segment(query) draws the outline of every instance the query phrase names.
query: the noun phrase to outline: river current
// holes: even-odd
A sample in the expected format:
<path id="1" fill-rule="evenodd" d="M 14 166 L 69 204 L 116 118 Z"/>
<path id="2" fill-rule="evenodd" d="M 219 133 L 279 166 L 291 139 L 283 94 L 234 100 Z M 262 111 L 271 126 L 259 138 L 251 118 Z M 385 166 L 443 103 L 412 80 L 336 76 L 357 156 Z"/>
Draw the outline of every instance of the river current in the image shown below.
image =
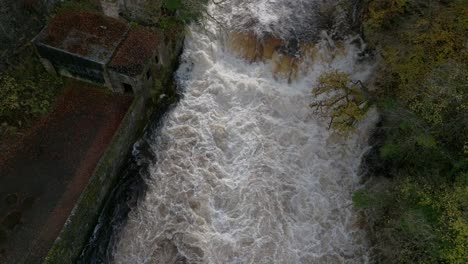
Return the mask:
<path id="1" fill-rule="evenodd" d="M 374 113 L 361 123 L 356 133 L 344 140 L 327 129 L 328 123 L 314 114 L 310 107 L 311 91 L 321 73 L 334 69 L 349 73 L 353 79 L 365 81 L 372 72 L 372 67 L 359 58 L 364 45 L 358 45 L 353 35 L 342 35 L 338 46 L 335 35 L 348 33 L 343 16 L 336 7 L 339 1 L 290 0 L 245 0 L 211 4 L 208 11 L 211 17 L 202 25 L 192 25 L 186 39 L 181 65 L 176 77 L 182 97 L 179 103 L 165 118 L 163 127 L 146 139 L 155 158 L 149 162 L 145 182 L 147 189 L 146 194 L 132 210 L 113 247 L 112 257 L 113 263 L 281 263 L 367 263 L 369 246 L 362 220 L 352 205 L 351 195 L 360 185 L 359 167 L 362 156 L 368 148 L 367 140 L 375 118 Z M 230 31 L 247 30 L 259 38 L 269 34 L 286 41 L 294 38 L 296 48 L 306 41 L 314 42 L 315 59 L 301 58 L 295 78 L 276 75 L 273 59 L 247 59 L 230 47 Z M 330 7 L 338 14 L 329 19 L 333 24 L 323 22 L 319 11 Z M 289 56 L 299 57 L 300 53 L 290 52 Z"/>

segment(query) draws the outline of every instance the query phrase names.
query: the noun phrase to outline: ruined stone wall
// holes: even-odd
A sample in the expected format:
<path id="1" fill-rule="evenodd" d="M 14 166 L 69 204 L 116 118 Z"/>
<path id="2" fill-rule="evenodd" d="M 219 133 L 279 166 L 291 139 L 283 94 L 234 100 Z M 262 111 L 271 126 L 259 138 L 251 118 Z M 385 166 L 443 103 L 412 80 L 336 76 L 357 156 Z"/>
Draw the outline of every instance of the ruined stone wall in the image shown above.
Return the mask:
<path id="1" fill-rule="evenodd" d="M 119 18 L 119 1 L 117 0 L 101 0 L 100 3 L 102 11 L 103 11 L 104 15 L 116 18 Z"/>

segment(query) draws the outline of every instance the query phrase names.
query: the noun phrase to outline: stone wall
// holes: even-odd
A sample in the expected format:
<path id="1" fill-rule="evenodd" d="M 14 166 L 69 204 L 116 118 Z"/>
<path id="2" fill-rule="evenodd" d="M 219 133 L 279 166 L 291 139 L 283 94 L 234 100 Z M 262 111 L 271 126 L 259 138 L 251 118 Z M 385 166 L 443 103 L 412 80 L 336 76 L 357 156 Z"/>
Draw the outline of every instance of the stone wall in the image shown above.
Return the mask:
<path id="1" fill-rule="evenodd" d="M 112 70 L 108 70 L 112 86 L 113 91 L 119 93 L 125 93 L 125 89 L 123 85 L 124 83 L 130 85 L 131 85 L 133 93 L 137 95 L 138 96 L 140 96 L 141 91 L 143 91 L 143 84 L 140 76 L 135 77 L 131 77 L 114 71 Z"/>
<path id="2" fill-rule="evenodd" d="M 84 81 L 101 85 L 105 84 L 109 86 L 111 84 L 106 84 L 105 76 L 105 64 L 96 60 L 92 60 L 81 56 L 77 54 L 73 54 L 64 50 L 53 47 L 36 41 L 35 46 L 38 55 L 41 59 L 41 63 L 47 61 L 47 63 L 43 64 L 47 71 L 49 68 L 49 64 L 53 66 L 53 70 L 48 71 L 52 74 L 55 72 L 67 77 L 74 78 Z"/>
<path id="3" fill-rule="evenodd" d="M 100 2 L 103 13 L 107 16 L 113 17 L 115 18 L 119 18 L 119 1 L 117 0 L 101 0 Z"/>
<path id="4" fill-rule="evenodd" d="M 128 84 L 132 86 L 132 91 L 135 95 L 140 96 L 149 97 L 149 91 L 154 83 L 155 69 L 156 68 L 153 62 L 154 57 L 149 64 L 145 68 L 141 74 L 134 77 L 122 74 L 111 69 L 108 69 L 109 76 L 110 78 L 111 88 L 114 92 L 121 93 L 125 93 L 125 90 L 123 84 Z M 147 78 L 148 71 L 150 74 L 150 78 Z"/>
<path id="5" fill-rule="evenodd" d="M 75 207 L 66 222 L 59 236 L 43 263 L 74 263 L 86 242 L 90 233 L 93 229 L 96 221 L 101 209 L 102 203 L 110 192 L 117 180 L 117 176 L 122 165 L 128 156 L 132 146 L 139 136 L 144 127 L 149 114 L 147 101 L 142 96 L 134 100 L 105 153 L 101 158 L 88 185 L 81 195 Z"/>

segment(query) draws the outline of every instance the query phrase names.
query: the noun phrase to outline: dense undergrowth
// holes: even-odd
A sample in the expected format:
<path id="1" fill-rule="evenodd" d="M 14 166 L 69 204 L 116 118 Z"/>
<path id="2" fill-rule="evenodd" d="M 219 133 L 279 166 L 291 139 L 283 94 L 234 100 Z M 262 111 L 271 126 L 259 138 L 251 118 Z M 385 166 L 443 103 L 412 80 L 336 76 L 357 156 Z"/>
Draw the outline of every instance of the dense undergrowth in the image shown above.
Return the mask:
<path id="1" fill-rule="evenodd" d="M 0 135 L 13 134 L 22 128 L 27 127 L 36 118 L 48 112 L 53 104 L 57 93 L 62 85 L 62 78 L 51 75 L 45 71 L 34 52 L 33 47 L 29 44 L 12 65 L 10 65 L 6 71 L 0 74 Z"/>
<path id="2" fill-rule="evenodd" d="M 468 37 L 468 2 L 461 0 L 368 0 L 364 23 L 364 37 L 381 58 L 377 76 L 374 102 L 380 109 L 382 120 L 378 133 L 380 138 L 377 160 L 369 166 L 379 167 L 377 171 L 389 180 L 384 188 L 371 185 L 354 194 L 353 200 L 356 207 L 364 209 L 368 216 L 373 244 L 373 262 L 378 263 L 468 263 Z"/>

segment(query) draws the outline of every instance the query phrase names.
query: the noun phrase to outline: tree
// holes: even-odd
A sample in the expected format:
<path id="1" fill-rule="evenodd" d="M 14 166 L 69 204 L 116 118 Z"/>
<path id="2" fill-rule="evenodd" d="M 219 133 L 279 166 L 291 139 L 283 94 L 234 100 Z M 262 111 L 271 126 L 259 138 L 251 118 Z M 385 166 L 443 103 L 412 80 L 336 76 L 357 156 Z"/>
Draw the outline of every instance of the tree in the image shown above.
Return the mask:
<path id="1" fill-rule="evenodd" d="M 320 114 L 325 117 L 330 118 L 329 124 L 329 128 L 344 134 L 348 134 L 349 132 L 354 130 L 356 123 L 364 117 L 369 107 L 368 91 L 361 81 L 352 81 L 348 74 L 337 70 L 333 70 L 320 76 L 316 86 L 312 91 L 313 99 L 311 106 L 315 112 Z"/>

